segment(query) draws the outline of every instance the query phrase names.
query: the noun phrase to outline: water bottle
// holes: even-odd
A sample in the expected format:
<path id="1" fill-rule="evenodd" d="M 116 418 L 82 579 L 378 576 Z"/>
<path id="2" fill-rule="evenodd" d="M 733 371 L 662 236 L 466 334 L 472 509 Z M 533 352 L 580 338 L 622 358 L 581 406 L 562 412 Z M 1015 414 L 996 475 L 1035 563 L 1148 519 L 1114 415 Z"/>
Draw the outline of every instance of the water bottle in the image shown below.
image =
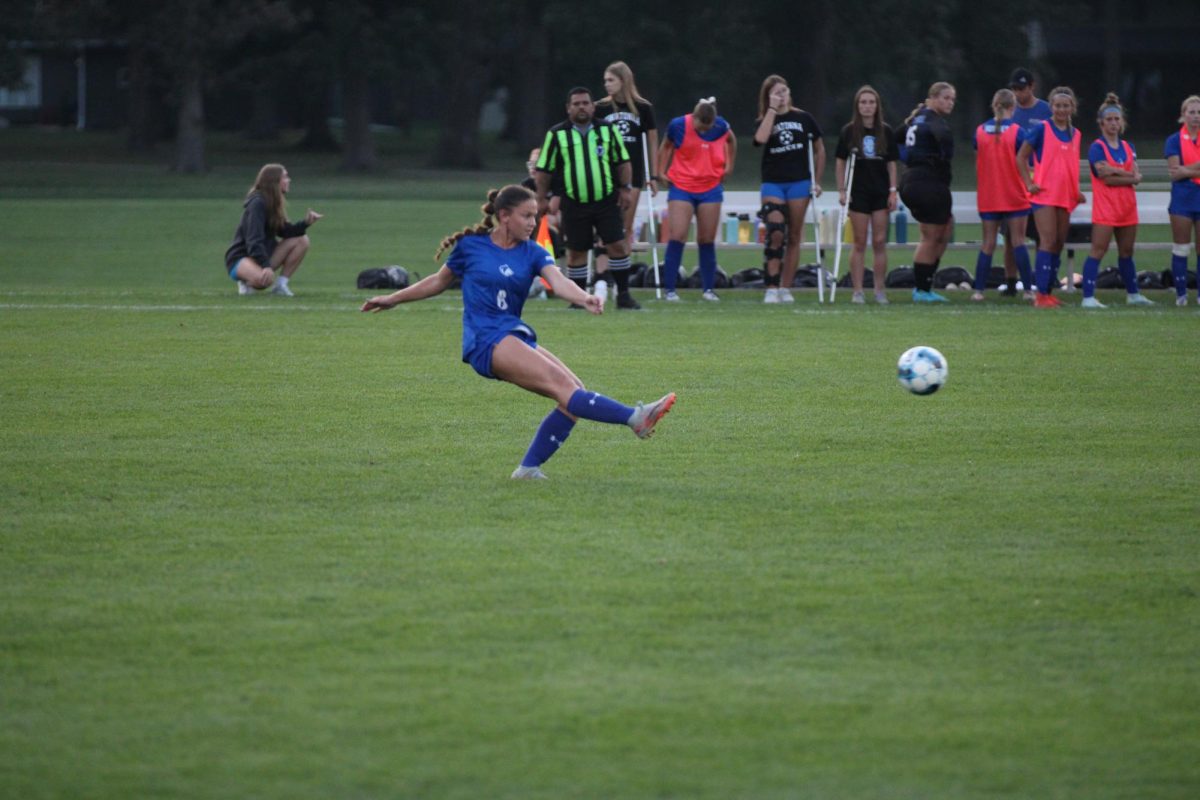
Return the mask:
<path id="1" fill-rule="evenodd" d="M 726 243 L 738 243 L 739 223 L 737 212 L 728 212 L 725 227 L 724 239 Z"/>
<path id="2" fill-rule="evenodd" d="M 744 244 L 751 243 L 754 238 L 754 227 L 751 222 L 749 213 L 738 214 L 738 236 L 737 241 Z"/>
<path id="3" fill-rule="evenodd" d="M 907 244 L 908 238 L 908 217 L 903 205 L 899 203 L 895 217 L 896 244 Z"/>

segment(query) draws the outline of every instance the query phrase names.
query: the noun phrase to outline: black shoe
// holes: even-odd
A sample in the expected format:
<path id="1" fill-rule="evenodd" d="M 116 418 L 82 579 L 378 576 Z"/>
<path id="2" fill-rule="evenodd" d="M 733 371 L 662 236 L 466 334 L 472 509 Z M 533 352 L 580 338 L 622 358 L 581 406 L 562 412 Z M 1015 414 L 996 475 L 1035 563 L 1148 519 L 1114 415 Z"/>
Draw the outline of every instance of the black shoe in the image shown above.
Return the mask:
<path id="1" fill-rule="evenodd" d="M 1017 289 L 1015 288 L 1015 284 L 1009 284 L 1000 294 L 1005 297 L 1015 297 L 1017 294 Z"/>
<path id="2" fill-rule="evenodd" d="M 629 310 L 641 310 L 641 306 L 633 297 L 631 293 L 627 292 L 618 293 L 617 300 L 617 308 Z"/>
<path id="3" fill-rule="evenodd" d="M 574 303 L 570 303 L 568 307 L 570 309 L 583 309 L 586 308 L 582 305 Z"/>

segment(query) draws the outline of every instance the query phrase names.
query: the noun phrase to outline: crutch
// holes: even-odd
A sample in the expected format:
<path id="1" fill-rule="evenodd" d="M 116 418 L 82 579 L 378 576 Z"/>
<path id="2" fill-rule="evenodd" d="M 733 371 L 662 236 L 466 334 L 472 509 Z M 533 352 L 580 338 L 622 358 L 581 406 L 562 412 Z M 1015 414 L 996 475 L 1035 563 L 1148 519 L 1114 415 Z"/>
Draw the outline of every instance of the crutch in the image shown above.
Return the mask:
<path id="1" fill-rule="evenodd" d="M 835 302 L 836 291 L 840 270 L 840 259 L 843 246 L 845 225 L 848 218 L 848 206 L 851 194 L 857 153 L 857 148 L 852 148 L 847 166 L 845 182 L 846 203 L 839 208 L 839 219 L 836 234 L 835 260 L 833 274 L 833 284 L 830 294 L 830 303 Z"/>
<path id="2" fill-rule="evenodd" d="M 649 215 L 650 240 L 656 292 L 656 299 L 661 299 L 662 295 L 657 247 L 658 238 L 655 223 L 655 215 L 653 197 L 649 182 L 653 180 L 649 165 L 647 133 L 643 132 L 642 137 L 646 187 L 645 194 L 647 200 Z"/>
<path id="3" fill-rule="evenodd" d="M 820 228 L 815 193 L 810 196 L 810 208 L 812 215 L 818 274 L 818 298 L 820 303 L 824 303 L 824 270 L 821 255 Z M 813 136 L 808 134 L 808 161 L 810 173 L 810 185 L 816 186 L 813 147 Z"/>

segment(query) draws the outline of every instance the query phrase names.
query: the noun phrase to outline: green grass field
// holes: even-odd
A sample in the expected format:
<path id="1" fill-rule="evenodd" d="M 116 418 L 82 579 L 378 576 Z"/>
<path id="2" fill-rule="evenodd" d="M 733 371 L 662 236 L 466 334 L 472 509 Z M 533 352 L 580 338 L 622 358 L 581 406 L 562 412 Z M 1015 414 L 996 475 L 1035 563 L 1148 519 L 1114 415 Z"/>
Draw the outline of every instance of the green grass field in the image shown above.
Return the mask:
<path id="1" fill-rule="evenodd" d="M 1193 798 L 1200 795 L 1200 607 L 1196 307 L 1125 308 L 1118 293 L 1100 293 L 1110 310 L 1038 312 L 1014 301 L 915 308 L 897 291 L 890 307 L 819 306 L 810 292 L 793 307 L 763 307 L 758 293 L 727 291 L 720 306 L 657 303 L 643 291 L 644 312 L 584 316 L 553 301 L 529 301 L 525 318 L 590 387 L 630 403 L 675 390 L 681 399 L 651 441 L 637 441 L 627 429 L 582 422 L 536 484 L 508 480 L 549 403 L 505 384 L 481 380 L 460 360 L 459 297 L 453 293 L 382 315 L 359 315 L 358 269 L 398 262 L 427 274 L 440 236 L 475 219 L 479 193 L 502 174 L 444 176 L 404 166 L 374 178 L 345 177 L 316 159 L 295 170 L 292 205 L 325 210 L 291 299 L 238 296 L 220 268 L 254 155 L 193 180 L 122 159 L 54 159 L 0 135 L 0 410 L 0 797 L 523 798 Z M 918 342 L 941 348 L 951 364 L 946 389 L 926 399 L 906 394 L 893 377 L 899 352 Z"/>

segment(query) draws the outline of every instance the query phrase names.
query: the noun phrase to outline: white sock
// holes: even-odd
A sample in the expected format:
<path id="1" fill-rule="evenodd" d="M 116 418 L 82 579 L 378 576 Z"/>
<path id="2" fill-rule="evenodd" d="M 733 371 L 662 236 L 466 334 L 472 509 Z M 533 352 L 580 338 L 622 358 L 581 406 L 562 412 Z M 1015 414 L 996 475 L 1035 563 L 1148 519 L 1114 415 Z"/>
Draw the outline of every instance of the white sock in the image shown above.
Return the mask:
<path id="1" fill-rule="evenodd" d="M 284 288 L 287 288 L 289 280 L 287 276 L 281 275 L 277 277 L 276 281 L 278 285 Z"/>

